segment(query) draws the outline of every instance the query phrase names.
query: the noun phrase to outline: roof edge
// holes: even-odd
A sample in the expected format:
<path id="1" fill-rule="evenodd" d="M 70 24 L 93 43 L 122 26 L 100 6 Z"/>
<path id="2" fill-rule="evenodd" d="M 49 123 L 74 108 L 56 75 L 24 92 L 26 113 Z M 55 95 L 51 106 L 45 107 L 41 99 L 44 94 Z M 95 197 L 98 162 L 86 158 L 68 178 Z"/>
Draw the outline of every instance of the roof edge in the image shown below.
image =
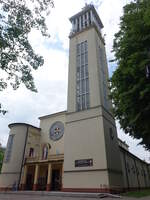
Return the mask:
<path id="1" fill-rule="evenodd" d="M 40 128 L 39 128 L 30 124 L 25 123 L 21 123 L 17 122 L 19 123 L 12 123 L 8 125 L 9 128 L 13 128 L 12 127 L 21 125 L 22 126 L 26 126 L 34 128 L 40 131 L 42 129 Z"/>
<path id="2" fill-rule="evenodd" d="M 63 114 L 64 114 L 68 111 L 66 109 L 65 111 L 61 111 L 61 112 L 54 113 L 47 115 L 39 117 L 38 119 L 41 119 L 39 120 L 51 117 L 56 116 Z"/>
<path id="3" fill-rule="evenodd" d="M 122 147 L 120 145 L 119 148 L 122 149 L 122 151 L 126 152 L 126 153 L 131 155 L 133 157 L 141 162 L 142 162 L 148 165 L 149 167 L 150 165 L 150 163 L 146 162 L 148 161 L 143 160 L 137 156 L 132 153 L 133 152 L 128 151 Z"/>

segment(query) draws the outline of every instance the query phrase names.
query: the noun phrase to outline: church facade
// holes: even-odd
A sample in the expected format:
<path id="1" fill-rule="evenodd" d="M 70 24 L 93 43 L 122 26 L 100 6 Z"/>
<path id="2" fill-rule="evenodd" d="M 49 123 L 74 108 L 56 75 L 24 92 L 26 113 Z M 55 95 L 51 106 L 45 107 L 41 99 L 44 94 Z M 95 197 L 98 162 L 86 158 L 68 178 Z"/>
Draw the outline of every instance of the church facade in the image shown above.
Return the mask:
<path id="1" fill-rule="evenodd" d="M 38 190 L 57 191 L 92 192 L 119 192 L 125 190 L 140 188 L 146 188 L 150 187 L 150 165 L 144 161 L 141 160 L 129 152 L 127 144 L 118 139 L 115 122 L 112 113 L 112 104 L 109 98 L 108 80 L 108 70 L 105 51 L 105 43 L 101 33 L 103 25 L 93 5 L 86 5 L 80 12 L 70 18 L 72 25 L 72 29 L 69 36 L 70 40 L 69 57 L 68 95 L 67 110 L 62 112 L 40 117 L 40 126 L 36 127 L 29 124 L 21 123 L 14 123 L 9 125 L 10 131 L 7 147 L 0 177 L 0 190 L 11 189 L 15 185 L 22 190 Z"/>

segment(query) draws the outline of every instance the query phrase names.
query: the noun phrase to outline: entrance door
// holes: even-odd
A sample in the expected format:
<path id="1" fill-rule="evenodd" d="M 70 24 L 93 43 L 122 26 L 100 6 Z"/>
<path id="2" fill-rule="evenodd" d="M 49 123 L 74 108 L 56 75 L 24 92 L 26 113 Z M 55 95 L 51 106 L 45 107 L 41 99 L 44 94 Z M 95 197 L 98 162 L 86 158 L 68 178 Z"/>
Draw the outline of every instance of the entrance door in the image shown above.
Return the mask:
<path id="1" fill-rule="evenodd" d="M 33 186 L 33 180 L 34 182 L 33 175 L 31 174 L 27 174 L 26 185 L 26 190 L 32 190 Z"/>
<path id="2" fill-rule="evenodd" d="M 53 169 L 52 172 L 51 189 L 52 190 L 57 191 L 61 189 L 61 181 L 60 170 L 58 169 Z"/>

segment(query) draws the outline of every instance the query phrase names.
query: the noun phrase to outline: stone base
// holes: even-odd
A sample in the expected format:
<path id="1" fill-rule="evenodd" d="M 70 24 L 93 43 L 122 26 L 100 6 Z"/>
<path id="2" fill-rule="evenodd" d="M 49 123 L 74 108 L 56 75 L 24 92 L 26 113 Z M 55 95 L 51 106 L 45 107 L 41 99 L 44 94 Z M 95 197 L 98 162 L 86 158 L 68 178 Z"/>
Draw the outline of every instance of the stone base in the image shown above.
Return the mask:
<path id="1" fill-rule="evenodd" d="M 1 186 L 0 191 L 12 191 L 12 187 L 2 187 Z"/>
<path id="2" fill-rule="evenodd" d="M 39 185 L 35 184 L 33 186 L 33 191 L 37 191 L 38 190 L 38 186 Z"/>
<path id="3" fill-rule="evenodd" d="M 46 187 L 46 191 L 51 191 L 51 184 L 47 184 Z"/>

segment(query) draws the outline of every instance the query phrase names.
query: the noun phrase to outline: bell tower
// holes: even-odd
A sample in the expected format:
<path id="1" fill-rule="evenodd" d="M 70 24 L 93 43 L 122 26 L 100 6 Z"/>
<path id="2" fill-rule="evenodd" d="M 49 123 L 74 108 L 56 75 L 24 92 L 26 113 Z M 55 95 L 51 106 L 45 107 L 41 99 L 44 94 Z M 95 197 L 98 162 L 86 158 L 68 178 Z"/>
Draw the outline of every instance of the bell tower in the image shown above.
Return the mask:
<path id="1" fill-rule="evenodd" d="M 117 189 L 121 188 L 122 182 L 122 174 L 117 135 L 115 122 L 111 112 L 112 104 L 108 97 L 109 93 L 108 84 L 108 70 L 105 51 L 105 43 L 101 32 L 103 25 L 93 5 L 86 5 L 81 11 L 70 18 L 70 22 L 72 23 L 72 29 L 69 36 L 70 40 L 69 59 L 68 93 L 68 103 L 66 117 L 65 139 L 64 152 L 64 172 L 63 191 L 101 191 Z"/>

